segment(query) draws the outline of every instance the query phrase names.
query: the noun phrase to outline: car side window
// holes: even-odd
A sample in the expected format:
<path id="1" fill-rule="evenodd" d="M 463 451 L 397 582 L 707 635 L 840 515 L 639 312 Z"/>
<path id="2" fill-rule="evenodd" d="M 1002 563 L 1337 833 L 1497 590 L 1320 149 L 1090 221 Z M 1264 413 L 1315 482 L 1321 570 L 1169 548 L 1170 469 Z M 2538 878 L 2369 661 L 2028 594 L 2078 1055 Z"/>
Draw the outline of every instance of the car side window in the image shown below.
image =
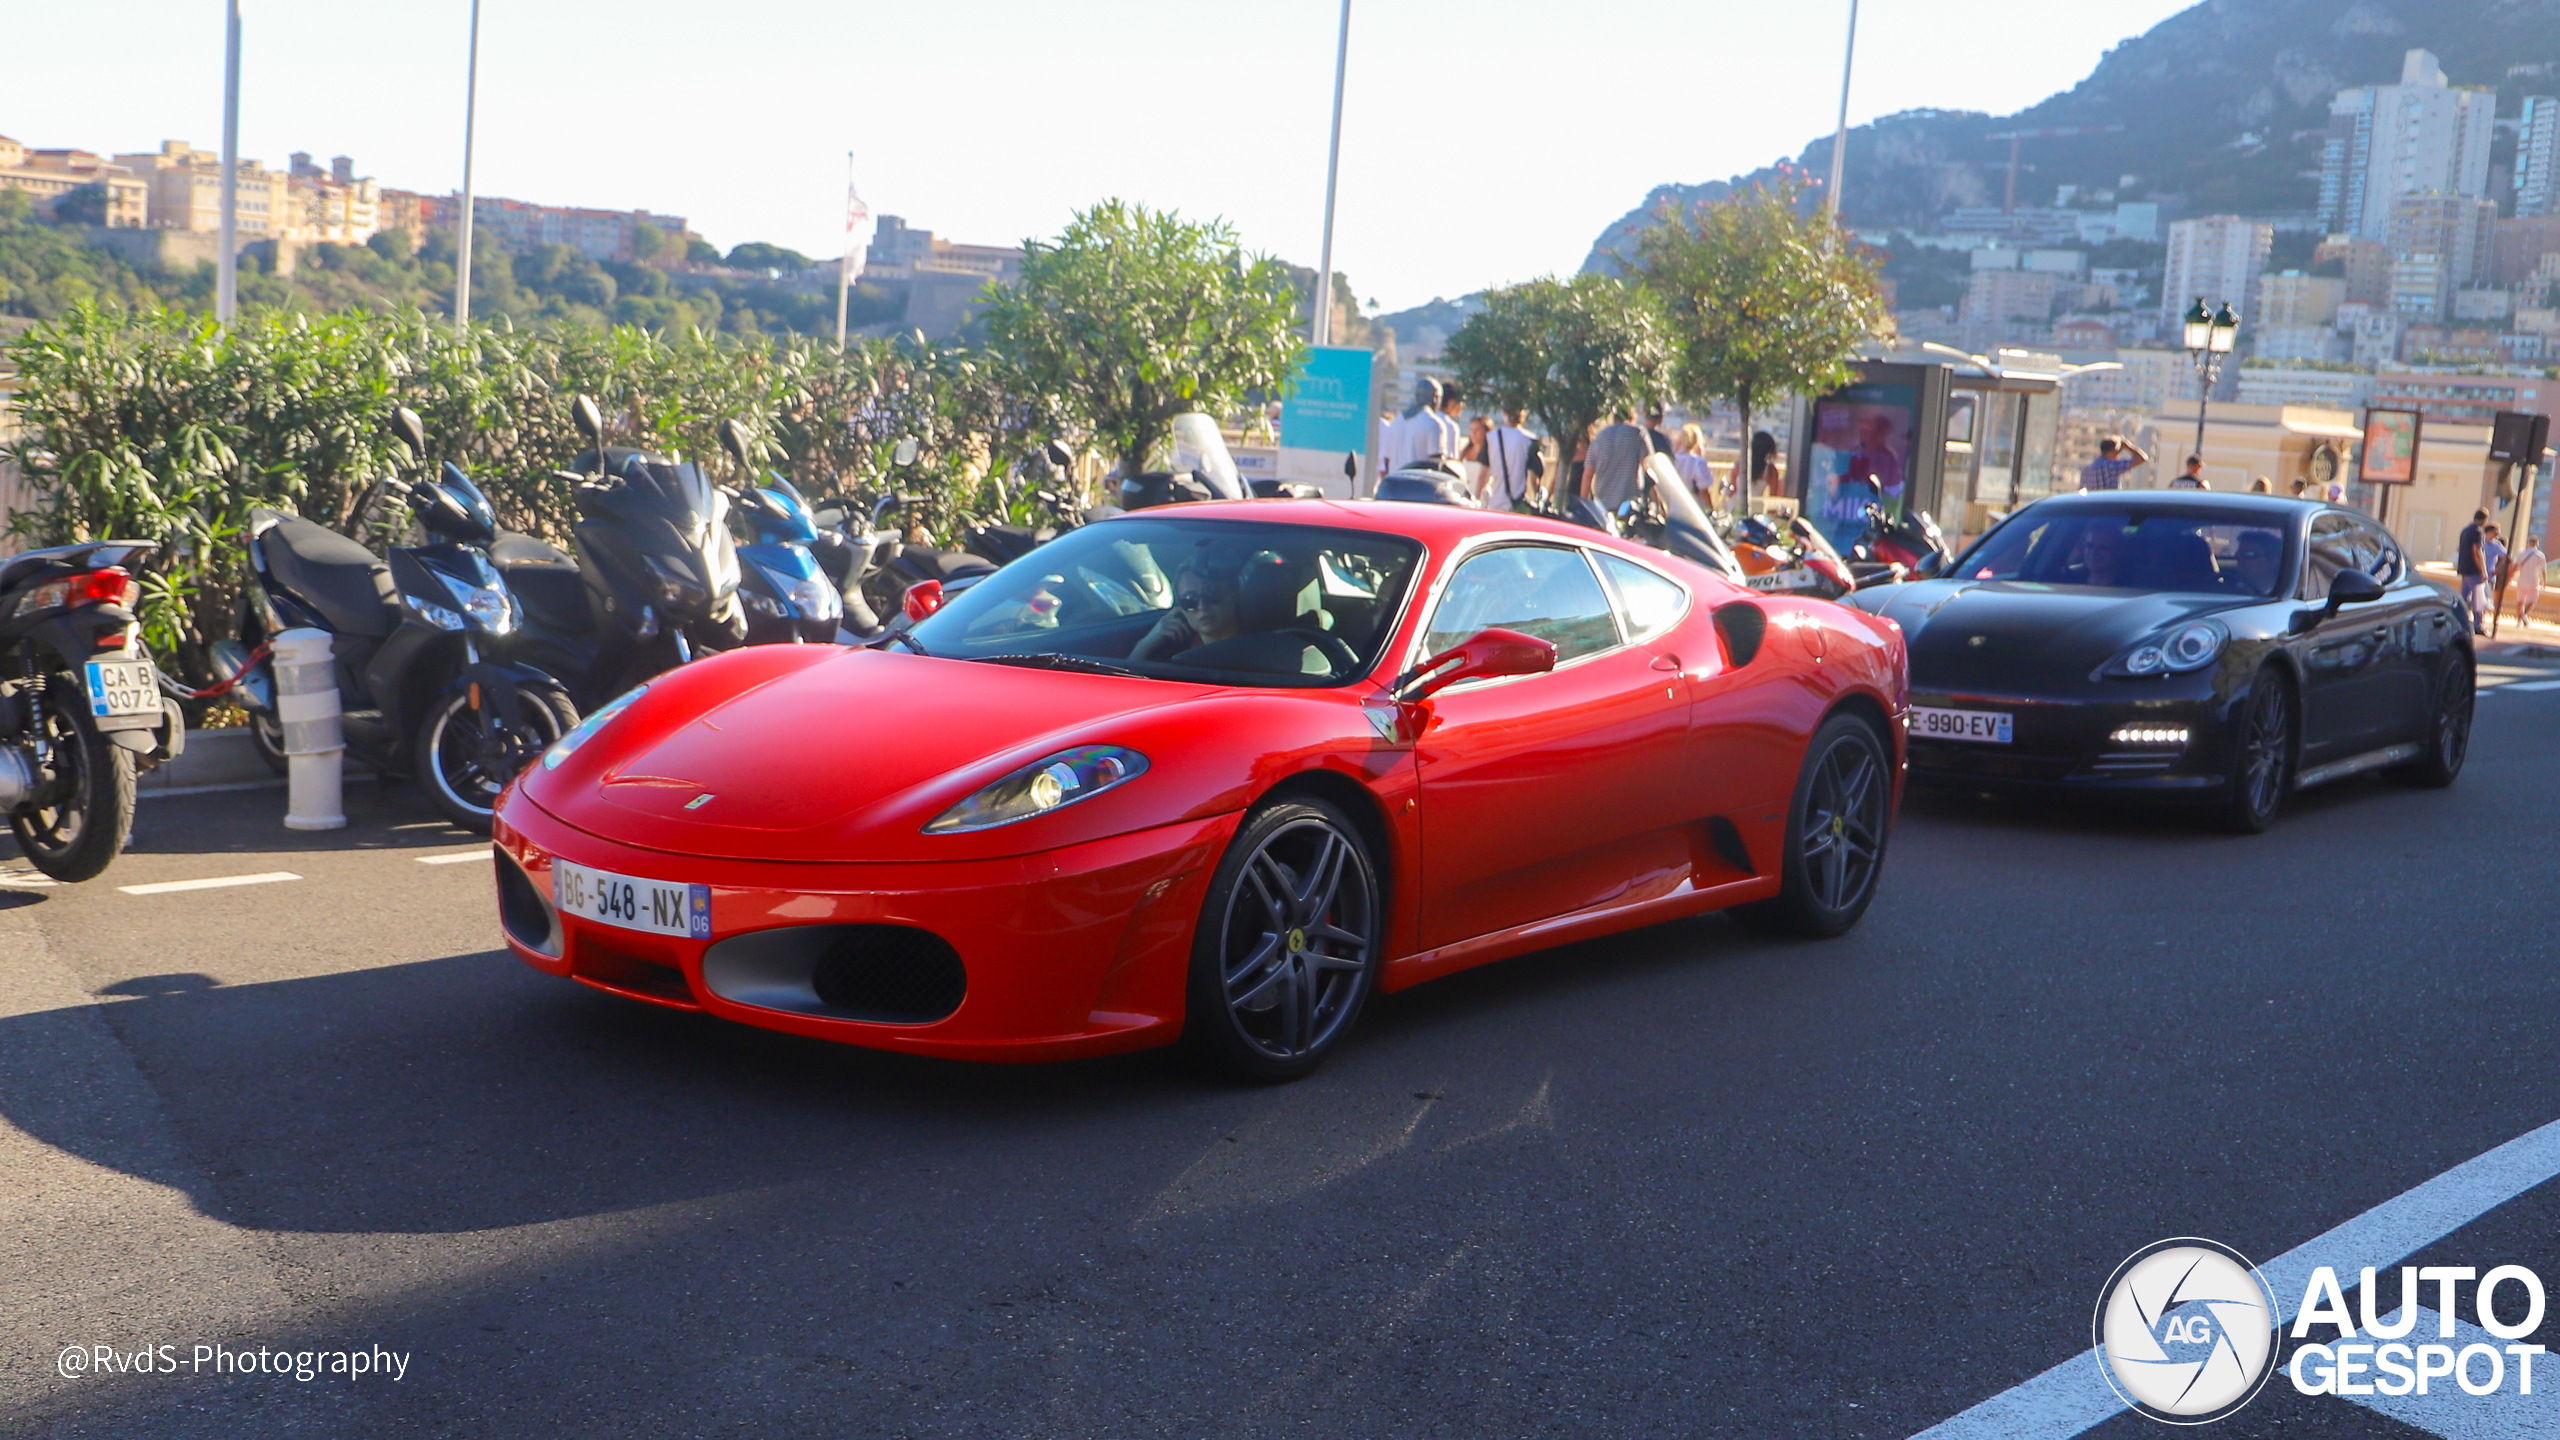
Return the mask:
<path id="1" fill-rule="evenodd" d="M 2301 598 L 2310 601 L 2325 601 L 2333 578 L 2341 569 L 2362 568 L 2352 522 L 2348 516 L 2333 511 L 2320 513 L 2314 517 L 2308 539 Z"/>
<path id="2" fill-rule="evenodd" d="M 1612 606 L 1580 549 L 1545 545 L 1512 545 L 1480 553 L 1464 561 L 1452 577 L 1424 636 L 1425 654 L 1440 654 L 1488 628 L 1505 628 L 1548 641 L 1556 647 L 1558 664 L 1621 644 Z"/>
<path id="3" fill-rule="evenodd" d="M 1642 642 L 1669 629 L 1686 614 L 1689 603 L 1688 592 L 1675 582 L 1643 566 L 1611 554 L 1595 551 L 1594 555 L 1618 599 L 1628 641 Z"/>
<path id="4" fill-rule="evenodd" d="M 2359 548 L 2368 558 L 2365 568 L 2378 581 L 2387 586 L 2398 583 L 2406 577 L 2406 562 L 2395 540 L 2377 524 L 2368 520 L 2357 519 L 2353 522 L 2361 540 Z"/>

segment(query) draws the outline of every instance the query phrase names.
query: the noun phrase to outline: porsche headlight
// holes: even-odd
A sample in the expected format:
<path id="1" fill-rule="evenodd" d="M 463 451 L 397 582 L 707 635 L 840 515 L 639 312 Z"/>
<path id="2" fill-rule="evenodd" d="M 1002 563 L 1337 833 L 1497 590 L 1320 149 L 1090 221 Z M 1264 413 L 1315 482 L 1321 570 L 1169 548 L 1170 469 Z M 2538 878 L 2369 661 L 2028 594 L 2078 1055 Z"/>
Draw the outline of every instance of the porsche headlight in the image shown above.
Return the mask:
<path id="1" fill-rule="evenodd" d="M 2139 643 L 2109 663 L 2104 672 L 2111 675 L 2141 677 L 2186 673 L 2199 670 L 2215 662 L 2228 639 L 2228 631 L 2217 621 L 2203 620 L 2190 622 Z"/>
<path id="2" fill-rule="evenodd" d="M 923 828 L 930 834 L 964 833 L 997 827 L 1037 816 L 1097 795 L 1144 773 L 1150 764 L 1144 755 L 1118 746 L 1086 746 L 1058 753 L 1003 777 L 954 806 Z"/>
<path id="3" fill-rule="evenodd" d="M 614 718 L 644 695 L 648 687 L 643 684 L 610 701 L 586 717 L 568 733 L 545 750 L 542 759 L 544 769 L 556 768 Z"/>

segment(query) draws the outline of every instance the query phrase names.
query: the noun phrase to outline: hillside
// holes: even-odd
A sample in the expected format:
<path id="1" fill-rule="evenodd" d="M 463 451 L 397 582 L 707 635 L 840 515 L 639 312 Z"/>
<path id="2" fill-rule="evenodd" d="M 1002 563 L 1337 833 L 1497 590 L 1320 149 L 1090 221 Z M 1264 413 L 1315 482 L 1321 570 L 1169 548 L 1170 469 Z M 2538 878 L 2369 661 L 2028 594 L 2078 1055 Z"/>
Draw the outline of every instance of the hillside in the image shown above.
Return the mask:
<path id="1" fill-rule="evenodd" d="M 2560 0 L 2206 0 L 2110 50 L 2091 74 L 2071 88 L 2012 116 L 1941 110 L 1908 111 L 1850 130 L 1844 186 L 1847 217 L 1860 228 L 1924 231 L 1953 207 L 2001 204 L 2009 145 L 1985 137 L 2005 130 L 2122 124 L 2122 133 L 2026 141 L 2021 153 L 2019 204 L 2050 204 L 2059 184 L 2113 192 L 2122 200 L 2176 200 L 2186 213 L 2287 214 L 2313 211 L 2328 104 L 2340 87 L 2396 81 L 2405 50 L 2425 47 L 2439 55 L 2453 84 L 2498 87 L 2501 114 L 2514 114 L 2520 96 L 2560 89 Z M 1584 268 L 1599 268 L 1658 200 L 1714 199 L 1735 183 L 1763 182 L 1779 173 L 1776 165 L 1727 181 L 1662 186 L 1602 232 Z M 1827 134 L 1806 146 L 1793 164 L 1814 175 L 1827 173 L 1832 145 Z M 2513 141 L 2502 136 L 2497 162 L 2507 163 Z"/>

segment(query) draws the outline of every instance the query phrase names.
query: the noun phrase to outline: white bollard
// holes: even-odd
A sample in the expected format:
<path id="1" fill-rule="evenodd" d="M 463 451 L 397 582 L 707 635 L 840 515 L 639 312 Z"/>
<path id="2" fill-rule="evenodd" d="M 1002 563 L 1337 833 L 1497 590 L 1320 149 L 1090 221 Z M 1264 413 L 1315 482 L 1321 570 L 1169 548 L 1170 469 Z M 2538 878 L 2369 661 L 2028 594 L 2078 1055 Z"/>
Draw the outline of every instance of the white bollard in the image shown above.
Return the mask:
<path id="1" fill-rule="evenodd" d="M 344 827 L 342 776 L 344 752 L 340 701 L 331 653 L 332 636 L 315 628 L 285 630 L 275 638 L 272 650 L 277 710 L 288 767 L 289 801 L 285 827 L 298 830 L 324 830 Z"/>

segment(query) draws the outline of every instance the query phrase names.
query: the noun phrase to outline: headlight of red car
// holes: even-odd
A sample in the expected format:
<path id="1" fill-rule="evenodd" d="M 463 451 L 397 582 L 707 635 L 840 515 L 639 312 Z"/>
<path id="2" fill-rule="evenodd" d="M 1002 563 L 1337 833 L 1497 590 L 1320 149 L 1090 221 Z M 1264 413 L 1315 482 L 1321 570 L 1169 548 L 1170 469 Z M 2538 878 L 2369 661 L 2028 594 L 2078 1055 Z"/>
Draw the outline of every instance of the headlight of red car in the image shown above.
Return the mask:
<path id="1" fill-rule="evenodd" d="M 930 834 L 966 833 L 1014 823 L 1085 800 L 1137 777 L 1149 768 L 1146 756 L 1119 746 L 1087 746 L 1064 751 L 1028 765 L 988 785 L 951 808 L 923 828 Z"/>

